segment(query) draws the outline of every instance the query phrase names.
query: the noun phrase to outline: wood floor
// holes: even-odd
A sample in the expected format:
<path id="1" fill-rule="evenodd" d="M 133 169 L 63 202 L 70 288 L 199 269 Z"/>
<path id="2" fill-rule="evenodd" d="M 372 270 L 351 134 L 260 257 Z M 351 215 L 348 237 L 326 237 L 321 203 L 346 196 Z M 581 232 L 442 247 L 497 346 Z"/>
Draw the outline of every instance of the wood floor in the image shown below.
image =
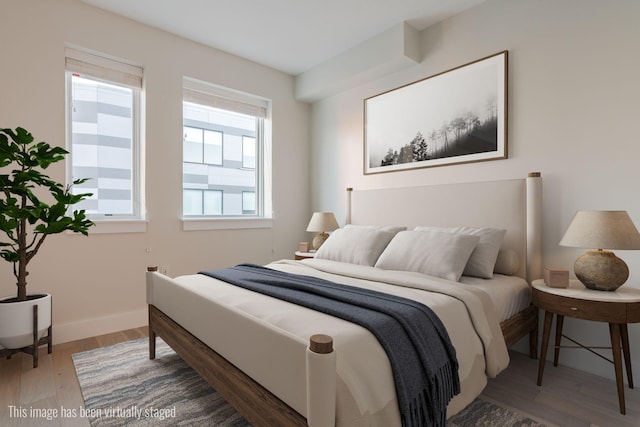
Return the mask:
<path id="1" fill-rule="evenodd" d="M 147 327 L 139 328 L 62 344 L 54 345 L 52 355 L 47 354 L 46 346 L 40 348 L 38 368 L 32 369 L 32 356 L 25 354 L 16 354 L 10 360 L 0 359 L 0 426 L 68 426 L 73 427 L 77 426 L 88 427 L 89 423 L 86 418 L 77 417 L 61 418 L 60 413 L 53 419 L 25 417 L 21 418 L 16 417 L 16 410 L 12 411 L 11 406 L 28 411 L 43 409 L 77 409 L 83 406 L 83 401 L 72 360 L 71 354 L 148 336 Z"/>
<path id="2" fill-rule="evenodd" d="M 555 368 L 549 363 L 546 368 L 542 387 L 536 386 L 537 362 L 520 353 L 511 353 L 511 365 L 495 379 L 491 380 L 483 393 L 485 397 L 564 427 L 580 426 L 619 427 L 640 427 L 640 387 L 632 390 L 625 388 L 627 416 L 619 413 L 615 381 L 561 366 Z M 42 347 L 40 353 L 40 366 L 32 370 L 32 358 L 27 354 L 16 354 L 10 360 L 0 359 L 0 426 L 89 426 L 87 420 L 82 418 L 60 418 L 60 408 L 77 409 L 84 405 L 70 354 L 147 336 L 147 328 L 144 327 L 63 344 L 55 345 L 51 355 L 46 354 L 46 347 Z M 21 408 L 27 411 L 42 410 L 58 410 L 58 414 L 49 421 L 44 418 L 18 417 Z"/>
<path id="3" fill-rule="evenodd" d="M 630 389 L 625 386 L 626 415 L 621 415 L 619 410 L 617 390 L 615 381 L 574 369 L 561 366 L 553 367 L 552 363 L 547 362 L 541 387 L 536 386 L 538 362 L 521 353 L 510 352 L 511 359 L 509 367 L 494 379 L 490 380 L 482 395 L 496 401 L 563 427 L 640 427 L 640 387 Z M 585 357 L 595 357 L 586 354 Z"/>

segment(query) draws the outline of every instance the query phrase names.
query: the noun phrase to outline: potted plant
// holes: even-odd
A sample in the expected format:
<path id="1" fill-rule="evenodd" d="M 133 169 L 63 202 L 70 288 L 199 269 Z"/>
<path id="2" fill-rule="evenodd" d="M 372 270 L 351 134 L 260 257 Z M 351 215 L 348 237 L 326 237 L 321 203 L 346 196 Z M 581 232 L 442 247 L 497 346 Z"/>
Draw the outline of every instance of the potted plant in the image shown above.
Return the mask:
<path id="1" fill-rule="evenodd" d="M 34 137 L 21 127 L 14 129 L 0 129 L 0 231 L 0 257 L 13 265 L 13 273 L 17 281 L 17 295 L 0 299 L 0 354 L 8 356 L 20 350 L 34 355 L 34 367 L 37 367 L 37 349 L 48 329 L 47 343 L 51 352 L 51 294 L 28 295 L 26 290 L 29 265 L 49 235 L 69 231 L 87 235 L 90 227 L 94 225 L 86 216 L 84 210 L 69 211 L 70 207 L 92 194 L 72 194 L 71 186 L 83 183 L 86 179 L 75 180 L 72 185 L 64 185 L 53 180 L 43 172 L 52 164 L 64 160 L 67 151 L 60 147 L 53 147 L 45 142 L 34 142 Z M 33 305 L 39 306 L 34 311 Z"/>

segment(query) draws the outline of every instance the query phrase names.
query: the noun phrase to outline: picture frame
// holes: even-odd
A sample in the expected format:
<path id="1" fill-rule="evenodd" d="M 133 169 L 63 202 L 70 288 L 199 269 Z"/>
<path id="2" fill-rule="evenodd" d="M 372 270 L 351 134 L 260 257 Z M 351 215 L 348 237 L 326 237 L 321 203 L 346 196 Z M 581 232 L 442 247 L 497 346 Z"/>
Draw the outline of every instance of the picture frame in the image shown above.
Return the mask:
<path id="1" fill-rule="evenodd" d="M 364 99 L 364 175 L 370 174 L 508 158 L 507 122 L 508 50 L 495 54 Z"/>

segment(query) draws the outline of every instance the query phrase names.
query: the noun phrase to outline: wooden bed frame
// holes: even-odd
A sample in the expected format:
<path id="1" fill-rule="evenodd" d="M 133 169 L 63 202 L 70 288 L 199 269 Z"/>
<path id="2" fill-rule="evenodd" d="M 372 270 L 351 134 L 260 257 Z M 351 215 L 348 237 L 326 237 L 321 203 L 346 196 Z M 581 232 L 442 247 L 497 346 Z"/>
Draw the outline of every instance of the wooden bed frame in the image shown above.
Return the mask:
<path id="1" fill-rule="evenodd" d="M 156 336 L 161 337 L 188 364 L 255 427 L 294 426 L 308 426 L 307 419 L 300 414 L 193 335 L 156 307 L 149 304 L 149 357 L 154 360 Z M 526 181 L 526 194 L 523 200 L 525 204 L 526 216 L 526 264 L 523 269 L 528 282 L 541 275 L 541 179 L 539 173 L 531 173 Z M 508 348 L 529 334 L 529 352 L 531 358 L 537 358 L 538 324 L 538 311 L 533 305 L 500 324 Z M 321 348 L 320 352 L 332 351 L 323 344 L 319 344 L 312 339 L 309 344 L 311 349 Z M 153 275 L 159 274 L 156 267 L 148 267 L 147 281 L 153 281 Z M 349 197 L 347 222 L 351 222 L 351 202 Z"/>

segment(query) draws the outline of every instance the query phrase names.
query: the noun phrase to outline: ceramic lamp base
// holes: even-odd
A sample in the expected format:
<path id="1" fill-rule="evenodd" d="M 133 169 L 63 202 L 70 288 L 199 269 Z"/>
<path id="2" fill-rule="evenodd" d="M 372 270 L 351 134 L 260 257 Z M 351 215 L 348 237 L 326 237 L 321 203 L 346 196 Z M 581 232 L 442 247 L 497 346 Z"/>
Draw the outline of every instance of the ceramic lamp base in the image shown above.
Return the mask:
<path id="1" fill-rule="evenodd" d="M 625 283 L 629 275 L 629 270 L 625 262 L 619 258 L 611 251 L 599 250 L 589 250 L 575 261 L 574 268 L 574 272 L 577 278 L 589 289 L 605 291 L 613 291 Z"/>
<path id="2" fill-rule="evenodd" d="M 314 249 L 318 250 L 321 246 L 327 239 L 330 235 L 327 233 L 322 232 L 315 235 L 312 242 Z"/>

